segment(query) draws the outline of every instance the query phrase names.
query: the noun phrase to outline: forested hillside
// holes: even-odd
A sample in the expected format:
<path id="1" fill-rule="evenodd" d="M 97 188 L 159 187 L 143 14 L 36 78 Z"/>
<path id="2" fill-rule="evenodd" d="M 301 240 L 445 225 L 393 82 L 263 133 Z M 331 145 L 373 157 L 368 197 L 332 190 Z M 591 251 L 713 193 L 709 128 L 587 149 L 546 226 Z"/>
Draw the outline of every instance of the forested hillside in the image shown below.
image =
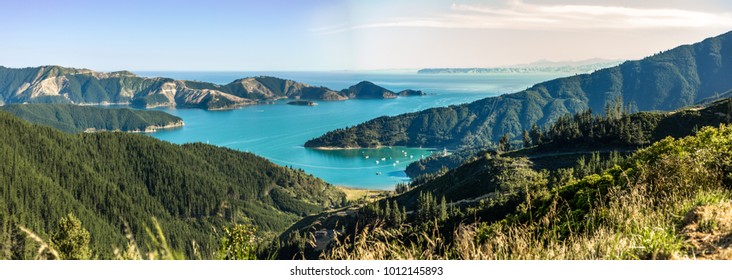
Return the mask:
<path id="1" fill-rule="evenodd" d="M 21 232 L 20 227 L 28 228 L 45 240 L 56 230 L 59 219 L 72 212 L 91 233 L 91 248 L 98 258 L 110 258 L 114 248 L 121 248 L 128 242 L 125 237 L 126 225 L 142 251 L 146 252 L 152 245 L 151 236 L 145 233 L 145 227 L 152 227 L 151 218 L 157 218 L 173 249 L 182 251 L 189 259 L 199 255 L 204 258 L 215 257 L 222 227 L 250 219 L 261 231 L 280 231 L 304 215 L 316 213 L 333 206 L 341 205 L 345 199 L 344 194 L 332 186 L 301 171 L 279 166 L 255 155 L 198 143 L 182 145 L 175 145 L 143 135 L 111 132 L 76 134 L 66 134 L 49 127 L 32 125 L 5 112 L 0 112 L 0 222 L 0 258 L 35 258 L 38 245 L 31 237 Z"/>
<path id="2" fill-rule="evenodd" d="M 142 132 L 167 127 L 178 127 L 183 125 L 182 119 L 161 111 L 133 110 L 125 108 L 104 108 L 63 104 L 12 104 L 0 107 L 0 110 L 8 112 L 29 122 L 53 127 L 65 132 L 76 133 L 86 131 L 114 131 L 118 130 L 125 131 Z"/>
<path id="3" fill-rule="evenodd" d="M 620 97 L 632 111 L 673 110 L 694 104 L 712 97 L 718 97 L 732 89 L 732 32 L 691 45 L 685 45 L 635 61 L 628 61 L 618 66 L 599 70 L 592 73 L 557 79 L 537 84 L 521 92 L 483 99 L 467 104 L 432 109 L 390 117 L 381 117 L 355 126 L 329 132 L 305 143 L 305 147 L 356 147 L 401 146 L 446 148 L 473 147 L 496 147 L 499 139 L 506 134 L 512 139 L 520 139 L 524 130 L 528 130 L 535 124 L 542 126 L 549 124 L 566 114 L 573 114 L 590 109 L 601 114 L 608 105 Z"/>
<path id="4" fill-rule="evenodd" d="M 620 104 L 607 115 L 596 115 L 590 110 L 571 115 L 567 115 L 560 117 L 545 130 L 535 125 L 529 130 L 524 132 L 525 138 L 520 141 L 506 142 L 510 147 L 504 147 L 505 151 L 525 147 L 534 147 L 533 149 L 516 152 L 522 155 L 535 157 L 547 153 L 573 152 L 578 154 L 584 151 L 588 153 L 597 150 L 607 151 L 612 150 L 632 151 L 650 144 L 669 136 L 674 137 L 682 137 L 691 135 L 700 128 L 706 126 L 717 126 L 723 123 L 732 123 L 732 97 L 706 104 L 682 109 L 671 113 L 661 112 L 642 112 L 630 114 L 624 111 Z M 466 149 L 447 156 L 433 156 L 414 162 L 407 167 L 406 172 L 412 178 L 442 170 L 452 169 L 471 159 L 479 156 L 486 152 L 476 149 Z"/>

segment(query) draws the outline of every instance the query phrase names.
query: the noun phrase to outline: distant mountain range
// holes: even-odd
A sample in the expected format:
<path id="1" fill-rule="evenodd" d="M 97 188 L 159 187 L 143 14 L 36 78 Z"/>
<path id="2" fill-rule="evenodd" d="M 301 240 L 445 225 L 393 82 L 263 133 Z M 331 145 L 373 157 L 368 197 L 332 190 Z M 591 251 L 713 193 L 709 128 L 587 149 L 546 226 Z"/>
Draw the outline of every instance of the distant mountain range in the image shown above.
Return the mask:
<path id="1" fill-rule="evenodd" d="M 516 139 L 534 124 L 543 126 L 552 122 L 561 116 L 591 109 L 596 113 L 604 112 L 605 107 L 620 99 L 631 111 L 672 110 L 712 99 L 726 96 L 732 88 L 732 31 L 692 45 L 685 45 L 636 61 L 627 61 L 618 66 L 602 69 L 589 74 L 576 75 L 540 83 L 520 92 L 482 99 L 468 104 L 430 109 L 391 117 L 380 117 L 352 127 L 333 131 L 304 144 L 308 147 L 335 147 L 348 148 L 353 147 L 402 146 L 448 148 L 471 147 L 492 147 L 504 134 Z"/>
<path id="2" fill-rule="evenodd" d="M 619 60 L 610 60 L 597 58 L 578 61 L 556 61 L 542 60 L 531 63 L 498 67 L 482 68 L 428 68 L 418 70 L 417 74 L 479 74 L 502 73 L 552 73 L 556 72 L 565 73 L 588 73 L 600 69 L 618 65 L 623 62 Z"/>
<path id="3" fill-rule="evenodd" d="M 189 107 L 213 110 L 228 109 L 279 99 L 344 100 L 358 98 L 392 98 L 397 96 L 424 95 L 421 91 L 407 90 L 396 93 L 366 81 L 339 92 L 325 87 L 318 87 L 290 80 L 264 76 L 239 79 L 225 85 L 194 81 L 176 80 L 168 78 L 151 78 L 141 77 L 127 71 L 105 73 L 84 69 L 67 68 L 58 66 L 47 66 L 17 69 L 0 66 L 0 104 L 27 103 L 113 104 L 123 104 L 142 108 L 165 107 Z"/>

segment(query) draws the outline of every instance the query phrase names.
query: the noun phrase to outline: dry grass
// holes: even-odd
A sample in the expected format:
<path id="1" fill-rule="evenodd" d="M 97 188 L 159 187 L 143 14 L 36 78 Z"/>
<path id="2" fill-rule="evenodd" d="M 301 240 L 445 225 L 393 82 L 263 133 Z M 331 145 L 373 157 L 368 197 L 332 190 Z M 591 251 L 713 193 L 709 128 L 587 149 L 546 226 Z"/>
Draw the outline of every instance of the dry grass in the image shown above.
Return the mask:
<path id="1" fill-rule="evenodd" d="M 377 222 L 376 224 L 367 226 L 360 230 L 357 235 L 343 238 L 337 238 L 334 242 L 333 249 L 323 253 L 320 258 L 327 259 L 350 260 L 382 260 L 386 259 L 403 260 L 427 260 L 450 259 L 448 255 L 443 253 L 448 249 L 443 237 L 436 230 L 430 233 L 425 232 L 421 233 L 415 233 L 405 236 L 404 232 L 411 232 L 406 228 L 384 228 L 383 223 Z M 406 242 L 403 240 L 416 240 L 416 242 Z"/>
<path id="2" fill-rule="evenodd" d="M 732 202 L 728 201 L 707 205 L 697 206 L 690 210 L 685 217 L 683 232 L 689 243 L 693 246 L 696 258 L 705 259 L 732 259 Z"/>
<path id="3" fill-rule="evenodd" d="M 49 259 L 49 257 L 53 259 L 60 259 L 59 253 L 51 246 L 40 237 L 34 233 L 30 230 L 22 226 L 18 226 L 18 228 L 39 245 L 36 255 L 36 259 Z"/>
<path id="4" fill-rule="evenodd" d="M 371 202 L 377 200 L 381 196 L 389 193 L 389 191 L 379 190 L 364 189 L 343 187 L 344 186 L 338 186 L 337 188 L 345 193 L 347 201 L 352 202 L 362 201 L 367 202 Z"/>

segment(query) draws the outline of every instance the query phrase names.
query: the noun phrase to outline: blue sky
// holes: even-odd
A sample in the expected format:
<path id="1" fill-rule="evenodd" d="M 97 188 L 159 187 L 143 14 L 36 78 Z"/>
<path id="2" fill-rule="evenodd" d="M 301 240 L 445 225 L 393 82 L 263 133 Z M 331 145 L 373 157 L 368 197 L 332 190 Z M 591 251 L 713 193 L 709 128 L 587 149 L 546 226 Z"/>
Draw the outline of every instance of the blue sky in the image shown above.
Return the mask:
<path id="1" fill-rule="evenodd" d="M 656 1 L 577 1 L 565 0 L 543 1 L 520 0 L 468 1 L 217 1 L 34 1 L 0 1 L 0 66 L 21 67 L 53 64 L 102 70 L 190 70 L 209 71 L 251 70 L 356 70 L 437 67 L 485 67 L 524 63 L 540 60 L 578 60 L 598 57 L 616 59 L 637 59 L 680 44 L 690 43 L 732 30 L 732 1 Z"/>

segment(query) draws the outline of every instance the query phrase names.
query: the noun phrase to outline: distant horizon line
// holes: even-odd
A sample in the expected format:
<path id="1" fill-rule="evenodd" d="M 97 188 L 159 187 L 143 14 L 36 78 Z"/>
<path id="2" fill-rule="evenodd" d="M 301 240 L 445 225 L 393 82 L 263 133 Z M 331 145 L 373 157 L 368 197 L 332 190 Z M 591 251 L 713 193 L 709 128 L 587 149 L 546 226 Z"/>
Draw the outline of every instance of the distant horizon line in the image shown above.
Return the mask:
<path id="1" fill-rule="evenodd" d="M 70 66 L 55 64 L 50 64 L 31 66 L 12 66 L 0 65 L 0 67 L 21 69 L 24 68 L 32 68 L 54 66 L 78 69 L 85 69 L 93 71 L 106 73 L 123 71 L 136 72 L 407 72 L 411 71 L 415 72 L 424 69 L 470 69 L 493 68 L 501 68 L 522 67 L 545 62 L 556 63 L 574 63 L 595 60 L 602 60 L 608 62 L 616 61 L 620 62 L 634 59 L 605 58 L 593 57 L 591 58 L 572 60 L 561 60 L 541 59 L 528 62 L 520 62 L 512 64 L 493 66 L 436 66 L 416 67 L 394 68 L 349 69 L 282 69 L 254 70 L 231 70 L 191 69 L 176 70 L 168 69 L 101 69 L 97 69 L 89 67 L 79 66 Z"/>

